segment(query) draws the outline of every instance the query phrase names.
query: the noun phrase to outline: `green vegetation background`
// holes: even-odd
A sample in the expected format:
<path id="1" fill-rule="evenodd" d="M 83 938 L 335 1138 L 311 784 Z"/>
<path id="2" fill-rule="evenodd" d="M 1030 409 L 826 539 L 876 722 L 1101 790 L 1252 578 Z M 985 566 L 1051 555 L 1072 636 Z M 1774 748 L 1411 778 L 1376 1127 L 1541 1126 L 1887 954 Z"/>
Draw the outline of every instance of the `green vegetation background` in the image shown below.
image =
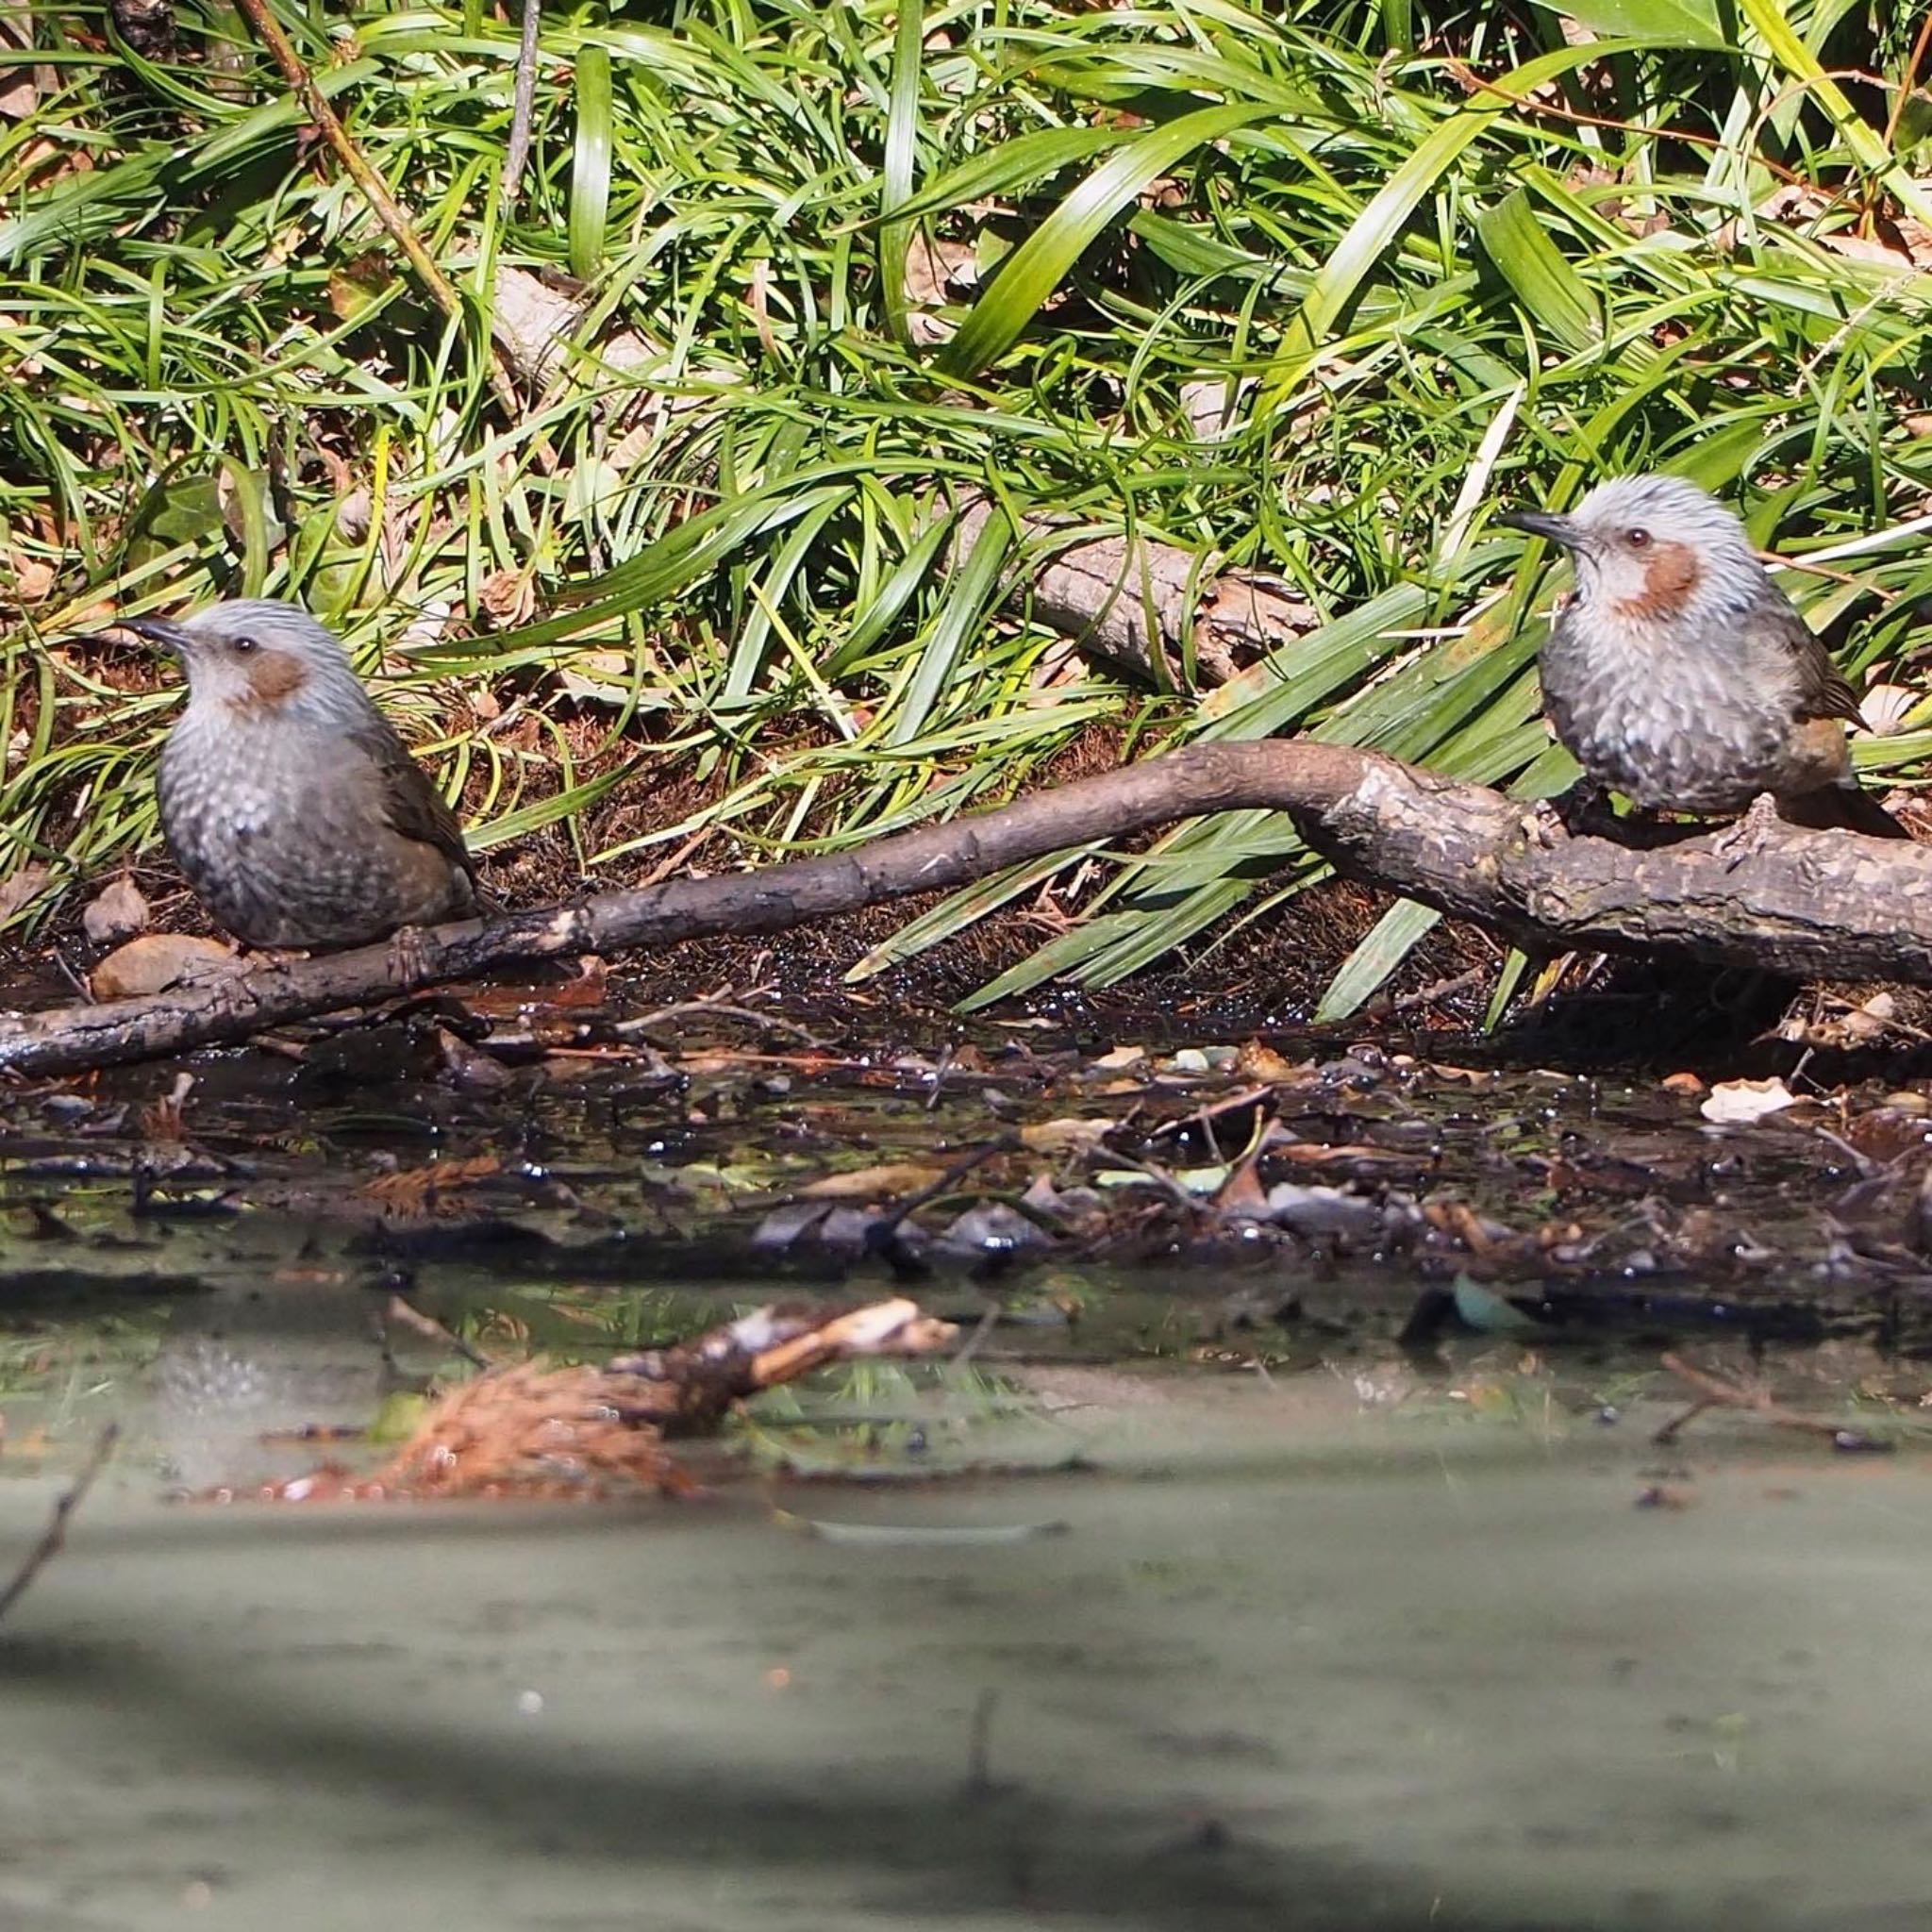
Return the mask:
<path id="1" fill-rule="evenodd" d="M 1860 680 L 1908 686 L 1932 563 L 1914 523 L 1932 501 L 1932 114 L 1924 34 L 1903 9 L 1842 0 L 1582 0 L 1571 9 L 1329 0 L 1155 0 L 1145 6 L 695 0 L 544 8 L 529 171 L 504 205 L 519 25 L 482 6 L 275 6 L 295 48 L 462 298 L 453 322 L 430 299 L 241 12 L 178 0 L 169 45 L 91 8 L 7 3 L 19 64 L 0 76 L 0 741 L 6 744 L 0 838 L 0 902 L 15 928 L 42 918 L 71 885 L 154 841 L 150 760 L 175 700 L 163 674 L 115 645 L 72 641 L 113 608 L 179 608 L 222 593 L 295 596 L 342 630 L 490 852 L 568 836 L 574 863 L 624 879 L 696 852 L 712 867 L 855 841 L 1003 796 L 1096 738 L 1112 758 L 1194 737 L 1310 731 L 1533 791 L 1565 781 L 1536 712 L 1539 557 L 1490 521 L 1502 498 L 1566 502 L 1601 473 L 1669 465 L 1733 497 L 1764 545 L 1828 560 L 1783 579 Z M 1042 513 L 1086 534 L 1134 533 L 1273 577 L 1314 612 L 1308 630 L 1216 690 L 1183 663 L 1161 689 L 1120 682 L 1029 615 L 1023 588 L 1058 541 Z M 1080 871 L 1080 920 L 1004 987 L 1059 972 L 1109 980 L 1315 876 L 1278 817 L 1238 813 Z M 1398 907 L 1342 971 L 1330 1011 L 1365 997 L 1429 922 Z M 492 349 L 512 287 L 563 332 L 539 371 L 526 331 L 509 408 Z M 1860 762 L 1890 773 L 1924 757 L 1929 707 L 1899 692 Z M 1037 865 L 918 920 L 899 948 L 927 944 L 1051 874 Z M 953 541 L 962 505 L 996 506 L 976 542 Z"/>

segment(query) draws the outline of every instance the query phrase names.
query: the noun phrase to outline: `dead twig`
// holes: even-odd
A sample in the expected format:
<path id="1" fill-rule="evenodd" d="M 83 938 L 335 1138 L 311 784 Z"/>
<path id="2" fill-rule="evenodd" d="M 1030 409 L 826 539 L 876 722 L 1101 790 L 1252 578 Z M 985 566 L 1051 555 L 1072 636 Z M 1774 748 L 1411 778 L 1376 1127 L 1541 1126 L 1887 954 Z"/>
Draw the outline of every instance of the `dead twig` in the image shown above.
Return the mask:
<path id="1" fill-rule="evenodd" d="M 404 1294 L 391 1293 L 380 1317 L 381 1344 L 385 1360 L 390 1361 L 389 1329 L 392 1326 L 405 1328 L 439 1347 L 446 1348 L 459 1355 L 477 1369 L 487 1371 L 496 1366 L 491 1358 L 448 1328 L 443 1323 L 419 1309 Z"/>
<path id="2" fill-rule="evenodd" d="M 1524 114 L 1581 126 L 1592 126 L 1638 137 L 1656 132 L 1627 120 L 1598 115 L 1513 92 L 1479 75 L 1457 58 L 1444 62 L 1449 77 L 1468 93 L 1486 95 L 1505 101 Z M 1719 153 L 1736 153 L 1735 143 L 1692 128 L 1672 127 L 1668 139 Z M 1796 172 L 1773 159 L 1754 154 L 1753 162 L 1788 184 L 1806 187 L 1815 186 Z M 1850 197 L 1842 190 L 1831 196 L 1827 206 L 1849 205 Z M 1642 184 L 1630 183 L 1624 192 L 1637 192 Z"/>
<path id="3" fill-rule="evenodd" d="M 110 1422 L 100 1433 L 88 1458 L 72 1484 L 58 1500 L 42 1535 L 0 1594 L 0 1622 L 4 1622 L 38 1574 L 64 1546 L 68 1521 L 91 1490 L 119 1441 L 119 1424 Z"/>
<path id="4" fill-rule="evenodd" d="M 301 100 L 303 108 L 356 183 L 381 224 L 406 256 L 433 300 L 454 325 L 468 329 L 469 320 L 460 295 L 442 272 L 382 175 L 353 140 L 264 0 L 238 0 L 239 6 Z M 521 414 L 521 402 L 493 343 L 489 367 L 492 390 L 513 418 Z"/>
<path id="5" fill-rule="evenodd" d="M 950 1191 L 966 1175 L 984 1163 L 1003 1154 L 1018 1152 L 1024 1145 L 1017 1133 L 1007 1133 L 966 1153 L 952 1162 L 937 1179 L 922 1190 L 899 1201 L 890 1213 L 869 1225 L 867 1232 L 868 1244 L 875 1247 L 889 1240 L 911 1214 Z"/>
<path id="6" fill-rule="evenodd" d="M 794 1038 L 814 1052 L 824 1052 L 831 1043 L 804 1026 L 768 1012 L 730 1002 L 728 992 L 715 998 L 706 997 L 673 1004 L 616 1024 L 612 1030 L 618 1038 L 626 1039 L 644 1035 L 672 1020 L 692 1016 L 740 1019 L 762 1029 Z"/>
<path id="7" fill-rule="evenodd" d="M 1485 963 L 1392 1000 L 1387 1008 L 1391 1016 L 1445 1000 L 1487 983 L 1496 971 L 1493 963 Z"/>
<path id="8" fill-rule="evenodd" d="M 541 8 L 541 0 L 523 0 L 520 43 L 516 72 L 512 121 L 505 154 L 501 189 L 502 206 L 507 215 L 516 203 L 531 145 Z"/>
<path id="9" fill-rule="evenodd" d="M 1723 1407 L 1750 1410 L 1773 1424 L 1828 1439 L 1835 1448 L 1846 1453 L 1889 1453 L 1894 1444 L 1866 1432 L 1800 1413 L 1778 1403 L 1767 1391 L 1754 1390 L 1690 1363 L 1673 1352 L 1665 1352 L 1660 1358 L 1663 1366 L 1696 1391 L 1698 1399 L 1683 1413 L 1662 1425 L 1652 1438 L 1657 1443 L 1671 1443 L 1690 1422 L 1711 1408 Z"/>

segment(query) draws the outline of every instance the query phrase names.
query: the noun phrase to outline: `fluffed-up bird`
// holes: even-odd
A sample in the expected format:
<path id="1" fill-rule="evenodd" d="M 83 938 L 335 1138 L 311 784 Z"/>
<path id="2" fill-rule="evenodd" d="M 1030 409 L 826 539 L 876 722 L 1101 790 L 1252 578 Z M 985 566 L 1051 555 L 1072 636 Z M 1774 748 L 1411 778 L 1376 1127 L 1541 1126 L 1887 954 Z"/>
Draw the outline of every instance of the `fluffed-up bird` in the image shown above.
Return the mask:
<path id="1" fill-rule="evenodd" d="M 116 626 L 177 655 L 187 672 L 188 702 L 163 746 L 158 781 L 159 815 L 169 849 L 199 900 L 222 925 L 252 947 L 330 951 L 374 942 L 403 929 L 472 916 L 482 908 L 475 871 L 457 818 L 367 693 L 339 640 L 304 610 L 278 600 L 234 600 L 214 605 L 185 621 L 118 617 Z"/>
<path id="2" fill-rule="evenodd" d="M 1531 508 L 1507 511 L 1501 522 L 1565 546 L 1574 562 L 1575 589 L 1541 650 L 1540 670 L 1545 708 L 1558 737 L 1595 785 L 1616 790 L 1640 807 L 1704 815 L 1749 814 L 1759 826 L 1772 810 L 1791 823 L 1899 839 L 1910 835 L 1860 788 L 1852 766 L 1845 724 L 1862 722 L 1857 696 L 1816 637 L 1761 564 L 1739 518 L 1704 491 L 1678 477 L 1654 475 L 1618 478 L 1597 486 L 1566 516 Z"/>

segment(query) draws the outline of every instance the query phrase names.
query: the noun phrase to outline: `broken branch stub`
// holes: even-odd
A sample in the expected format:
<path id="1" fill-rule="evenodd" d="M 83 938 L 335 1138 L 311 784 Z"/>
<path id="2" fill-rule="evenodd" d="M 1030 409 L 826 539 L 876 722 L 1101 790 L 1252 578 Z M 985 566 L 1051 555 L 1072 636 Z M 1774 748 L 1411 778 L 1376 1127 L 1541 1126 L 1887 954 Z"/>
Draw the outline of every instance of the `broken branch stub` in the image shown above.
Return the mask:
<path id="1" fill-rule="evenodd" d="M 1010 592 L 1025 599 L 1033 618 L 1066 636 L 1084 653 L 1138 682 L 1167 689 L 1187 684 L 1191 658 L 1194 683 L 1216 686 L 1230 679 L 1243 664 L 1303 635 L 1321 621 L 1314 608 L 1250 573 L 1216 574 L 1209 559 L 1185 548 L 1135 535 L 1074 539 L 1072 525 L 1047 515 L 1023 520 L 1023 546 L 1059 545 Z M 963 508 L 950 548 L 955 568 L 970 554 L 992 510 L 982 501 Z"/>
<path id="2" fill-rule="evenodd" d="M 43 1076 L 244 1041 L 272 1026 L 476 974 L 508 962 L 617 953 L 704 935 L 782 930 L 896 898 L 952 889 L 1035 858 L 1219 810 L 1270 808 L 1290 812 L 1306 841 L 1347 874 L 1474 922 L 1534 950 L 1670 951 L 1804 977 L 1890 978 L 1932 985 L 1932 847 L 1787 827 L 1739 861 L 1715 847 L 1712 834 L 1641 852 L 1599 837 L 1562 838 L 1547 848 L 1529 833 L 1521 803 L 1352 747 L 1305 741 L 1196 744 L 1020 800 L 1001 808 L 884 839 L 849 852 L 755 871 L 595 894 L 579 902 L 432 929 L 408 948 L 387 943 L 297 963 L 272 962 L 216 982 L 142 998 L 0 1016 L 0 1072 Z"/>

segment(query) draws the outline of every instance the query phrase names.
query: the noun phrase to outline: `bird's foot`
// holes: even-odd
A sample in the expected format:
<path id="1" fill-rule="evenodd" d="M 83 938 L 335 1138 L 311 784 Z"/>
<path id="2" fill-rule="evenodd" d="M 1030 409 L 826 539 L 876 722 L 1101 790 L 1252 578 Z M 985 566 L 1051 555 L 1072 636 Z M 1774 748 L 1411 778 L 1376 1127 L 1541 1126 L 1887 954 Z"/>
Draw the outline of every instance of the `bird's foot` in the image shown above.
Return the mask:
<path id="1" fill-rule="evenodd" d="M 1550 798 L 1535 800 L 1520 821 L 1522 832 L 1532 846 L 1543 851 L 1553 850 L 1560 840 L 1568 838 L 1570 830 L 1557 800 Z"/>
<path id="2" fill-rule="evenodd" d="M 424 926 L 404 925 L 391 934 L 387 942 L 387 968 L 391 977 L 400 986 L 411 989 L 434 978 L 428 932 Z"/>
<path id="3" fill-rule="evenodd" d="M 1742 815 L 1715 837 L 1710 850 L 1723 860 L 1726 872 L 1732 872 L 1748 859 L 1761 855 L 1775 840 L 1782 824 L 1775 796 L 1766 792 L 1757 794 Z"/>
<path id="4" fill-rule="evenodd" d="M 1604 789 L 1587 778 L 1576 781 L 1561 794 L 1535 801 L 1521 822 L 1525 838 L 1541 850 L 1552 850 L 1561 838 L 1583 835 L 1602 835 L 1616 824 Z"/>

